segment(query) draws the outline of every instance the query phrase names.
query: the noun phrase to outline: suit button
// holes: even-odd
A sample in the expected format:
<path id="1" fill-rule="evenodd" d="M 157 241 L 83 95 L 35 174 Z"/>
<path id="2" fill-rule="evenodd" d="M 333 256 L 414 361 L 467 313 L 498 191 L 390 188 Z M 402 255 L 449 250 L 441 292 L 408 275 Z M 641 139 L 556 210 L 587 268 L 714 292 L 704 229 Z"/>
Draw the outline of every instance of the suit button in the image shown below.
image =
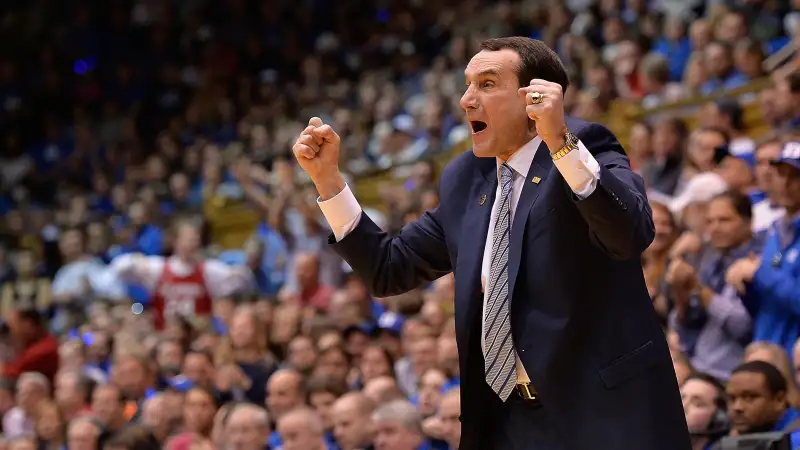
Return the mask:
<path id="1" fill-rule="evenodd" d="M 622 210 L 624 211 L 627 210 L 627 206 L 623 204 L 622 206 Z"/>

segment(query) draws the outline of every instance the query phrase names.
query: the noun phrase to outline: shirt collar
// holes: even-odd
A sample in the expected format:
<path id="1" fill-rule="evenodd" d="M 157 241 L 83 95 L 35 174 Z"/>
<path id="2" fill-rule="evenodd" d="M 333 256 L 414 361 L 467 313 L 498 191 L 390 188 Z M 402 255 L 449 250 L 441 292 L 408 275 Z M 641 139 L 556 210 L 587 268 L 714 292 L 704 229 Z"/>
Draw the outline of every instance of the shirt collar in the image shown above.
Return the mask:
<path id="1" fill-rule="evenodd" d="M 541 137 L 537 136 L 524 145 L 509 158 L 506 162 L 517 174 L 520 174 L 526 178 L 538 148 L 542 142 Z M 504 162 L 498 158 L 497 160 L 498 180 L 500 176 L 499 168 Z"/>

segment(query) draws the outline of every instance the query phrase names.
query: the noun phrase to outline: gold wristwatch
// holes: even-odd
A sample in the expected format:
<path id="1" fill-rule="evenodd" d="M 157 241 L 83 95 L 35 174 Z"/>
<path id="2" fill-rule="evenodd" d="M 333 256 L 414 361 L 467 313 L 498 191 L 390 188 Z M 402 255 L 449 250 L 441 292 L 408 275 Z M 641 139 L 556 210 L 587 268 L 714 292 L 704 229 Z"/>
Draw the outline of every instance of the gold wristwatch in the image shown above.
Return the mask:
<path id="1" fill-rule="evenodd" d="M 563 147 L 558 151 L 552 154 L 551 156 L 554 161 L 558 160 L 562 158 L 572 151 L 577 149 L 579 140 L 573 133 L 567 131 L 565 135 L 565 143 Z"/>

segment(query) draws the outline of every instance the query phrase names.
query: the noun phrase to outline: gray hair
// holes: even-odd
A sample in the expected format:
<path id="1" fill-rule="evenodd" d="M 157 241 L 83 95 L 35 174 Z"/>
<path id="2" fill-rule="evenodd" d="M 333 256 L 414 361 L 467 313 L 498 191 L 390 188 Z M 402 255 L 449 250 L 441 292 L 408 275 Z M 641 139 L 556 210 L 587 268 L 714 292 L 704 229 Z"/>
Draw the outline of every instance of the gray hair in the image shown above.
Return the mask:
<path id="1" fill-rule="evenodd" d="M 38 372 L 25 372 L 20 375 L 17 381 L 17 387 L 25 383 L 29 383 L 36 384 L 44 390 L 48 392 L 50 391 L 50 382 L 46 376 Z"/>
<path id="2" fill-rule="evenodd" d="M 95 432 L 96 436 L 99 437 L 102 431 L 101 426 L 96 420 L 88 417 L 78 417 L 69 422 L 68 427 L 68 432 L 80 426 L 85 424 L 90 425 Z"/>
<path id="3" fill-rule="evenodd" d="M 252 413 L 252 417 L 256 420 L 258 426 L 268 428 L 270 427 L 270 419 L 268 411 L 264 408 L 254 404 L 248 403 L 241 403 L 233 406 L 229 412 L 226 419 L 226 423 L 237 413 Z"/>
<path id="4" fill-rule="evenodd" d="M 382 405 L 377 408 L 372 416 L 374 421 L 392 421 L 399 422 L 406 429 L 422 434 L 421 421 L 421 417 L 417 409 L 409 402 L 405 400 L 395 400 Z"/>

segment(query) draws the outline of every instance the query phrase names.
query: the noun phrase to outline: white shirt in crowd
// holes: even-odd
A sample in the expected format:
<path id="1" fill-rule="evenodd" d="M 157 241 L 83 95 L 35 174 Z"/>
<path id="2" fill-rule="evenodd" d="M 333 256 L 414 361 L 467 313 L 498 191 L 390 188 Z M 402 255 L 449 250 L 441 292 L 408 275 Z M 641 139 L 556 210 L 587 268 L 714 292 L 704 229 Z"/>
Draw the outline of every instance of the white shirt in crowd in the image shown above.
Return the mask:
<path id="1" fill-rule="evenodd" d="M 785 209 L 782 207 L 772 205 L 768 198 L 760 201 L 752 206 L 752 230 L 756 233 L 766 230 L 776 221 L 784 217 L 785 215 Z"/>
<path id="2" fill-rule="evenodd" d="M 28 417 L 20 406 L 15 406 L 6 413 L 3 417 L 3 434 L 5 438 L 9 440 L 24 436 L 31 436 L 35 435 L 35 421 L 32 417 Z"/>
<path id="3" fill-rule="evenodd" d="M 114 259 L 109 268 L 116 276 L 125 281 L 141 285 L 149 291 L 153 292 L 164 273 L 165 264 L 169 264 L 170 271 L 177 276 L 189 276 L 195 268 L 174 256 L 166 258 L 161 256 L 147 256 L 139 254 L 124 254 Z M 253 286 L 253 277 L 251 272 L 248 268 L 241 266 L 230 266 L 218 260 L 210 259 L 203 262 L 203 274 L 206 287 L 211 298 L 216 299 L 228 297 L 241 291 L 249 289 Z"/>
<path id="4" fill-rule="evenodd" d="M 87 258 L 69 263 L 60 268 L 55 275 L 52 286 L 53 295 L 58 296 L 65 295 L 76 298 L 83 298 L 92 293 L 97 296 L 108 299 L 115 300 L 124 299 L 127 294 L 124 287 L 111 273 L 107 272 L 105 264 L 97 258 Z"/>
<path id="5" fill-rule="evenodd" d="M 580 198 L 586 198 L 595 190 L 600 176 L 600 165 L 581 141 L 577 151 L 573 151 L 553 163 L 576 195 Z M 340 241 L 358 225 L 362 210 L 347 184 L 340 193 L 330 199 L 318 203 L 337 240 Z M 513 223 L 513 216 L 531 164 L 541 142 L 541 137 L 535 137 L 510 157 L 507 163 L 514 171 L 510 209 Z M 485 318 L 485 311 L 488 293 L 484 287 L 490 271 L 491 250 L 493 242 L 493 234 L 490 230 L 486 235 L 481 275 L 484 288 L 483 321 Z M 501 187 L 499 182 L 492 210 L 489 229 L 494 229 L 495 216 L 500 205 L 501 195 Z M 518 383 L 530 382 L 530 379 L 517 356 Z M 481 346 L 486 350 L 482 332 Z M 500 174 L 499 169 L 502 161 L 498 160 L 498 178 Z"/>

